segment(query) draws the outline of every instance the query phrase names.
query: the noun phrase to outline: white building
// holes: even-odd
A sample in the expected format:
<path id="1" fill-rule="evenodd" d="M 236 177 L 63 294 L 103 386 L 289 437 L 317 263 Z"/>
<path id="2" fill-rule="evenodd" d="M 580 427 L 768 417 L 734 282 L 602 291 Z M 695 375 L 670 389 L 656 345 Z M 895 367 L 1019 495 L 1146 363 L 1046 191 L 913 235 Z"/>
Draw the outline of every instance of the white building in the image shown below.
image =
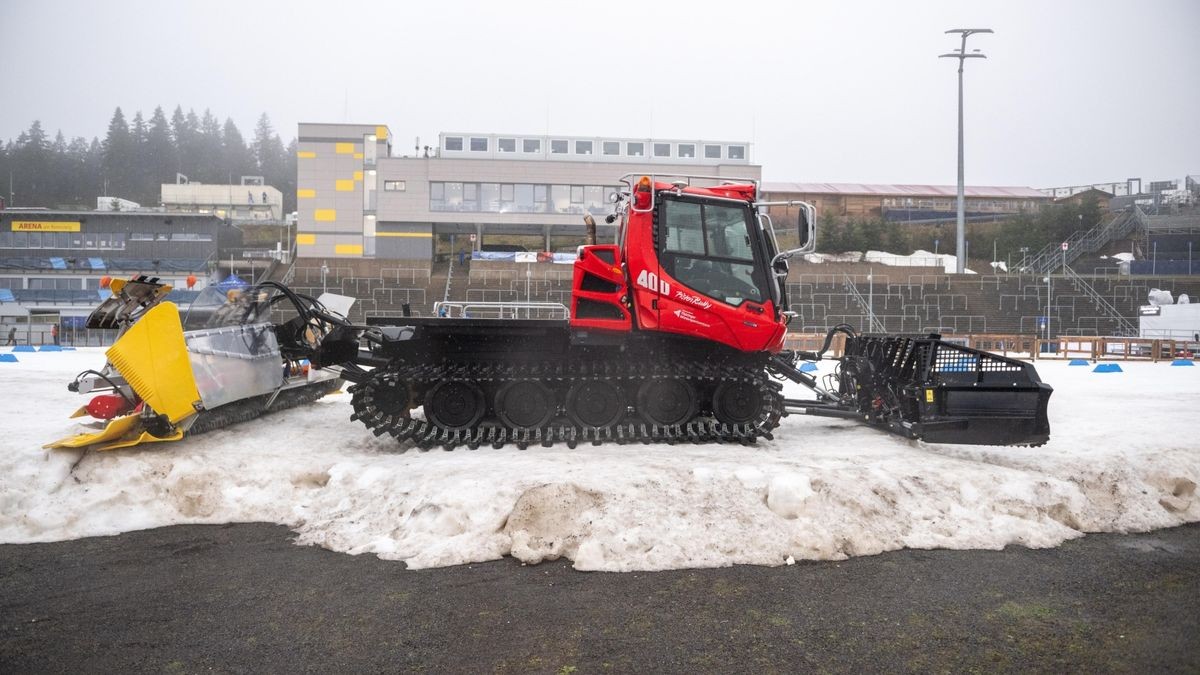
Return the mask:
<path id="1" fill-rule="evenodd" d="M 258 177 L 242 177 L 242 183 L 237 185 L 223 185 L 188 182 L 161 185 L 161 202 L 166 211 L 213 214 L 221 218 L 235 221 L 263 221 L 280 222 L 283 218 L 283 206 L 282 193 L 274 187 L 262 184 L 262 179 Z"/>

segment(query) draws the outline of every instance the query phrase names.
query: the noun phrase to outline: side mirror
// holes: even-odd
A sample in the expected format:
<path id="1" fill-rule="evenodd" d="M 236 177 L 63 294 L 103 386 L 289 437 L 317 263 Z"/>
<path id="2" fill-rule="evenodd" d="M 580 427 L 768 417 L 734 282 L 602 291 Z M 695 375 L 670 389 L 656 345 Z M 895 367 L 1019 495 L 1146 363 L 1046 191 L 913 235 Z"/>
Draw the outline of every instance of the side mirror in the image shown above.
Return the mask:
<path id="1" fill-rule="evenodd" d="M 799 205 L 798 230 L 798 236 L 799 248 L 803 250 L 810 250 L 810 244 L 815 244 L 815 208 L 808 204 L 803 203 Z"/>

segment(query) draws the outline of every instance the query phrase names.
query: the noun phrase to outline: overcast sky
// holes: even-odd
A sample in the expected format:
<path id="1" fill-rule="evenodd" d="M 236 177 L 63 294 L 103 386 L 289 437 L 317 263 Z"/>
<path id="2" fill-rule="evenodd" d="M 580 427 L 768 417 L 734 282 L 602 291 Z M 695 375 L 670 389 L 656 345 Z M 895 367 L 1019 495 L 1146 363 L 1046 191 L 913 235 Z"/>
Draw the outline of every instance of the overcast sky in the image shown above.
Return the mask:
<path id="1" fill-rule="evenodd" d="M 991 27 L 996 34 L 971 37 L 970 45 L 988 56 L 966 62 L 967 184 L 1043 187 L 1142 178 L 1150 181 L 1200 173 L 1200 3 L 1194 0 L 906 2 L 536 2 L 167 2 L 0 0 L 0 138 L 13 138 L 38 118 L 51 133 L 102 137 L 115 106 L 149 115 L 155 105 L 212 110 L 219 118 L 232 117 L 248 138 L 259 114 L 267 111 L 286 142 L 300 121 L 386 123 L 395 135 L 395 154 L 409 152 L 416 136 L 430 145 L 441 131 L 749 140 L 767 180 L 954 184 L 956 177 L 956 61 L 936 58 L 959 44 L 943 30 L 956 27 Z"/>

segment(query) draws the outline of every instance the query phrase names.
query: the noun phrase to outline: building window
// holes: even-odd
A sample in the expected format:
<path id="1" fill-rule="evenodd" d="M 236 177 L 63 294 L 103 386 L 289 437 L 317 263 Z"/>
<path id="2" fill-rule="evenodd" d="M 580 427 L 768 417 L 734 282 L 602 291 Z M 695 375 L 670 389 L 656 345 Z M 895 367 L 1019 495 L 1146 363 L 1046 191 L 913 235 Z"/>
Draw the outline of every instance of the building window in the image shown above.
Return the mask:
<path id="1" fill-rule="evenodd" d="M 446 210 L 451 211 L 459 211 L 462 209 L 463 197 L 463 183 L 459 182 L 448 182 L 444 184 L 445 186 L 445 202 Z"/>
<path id="2" fill-rule="evenodd" d="M 712 145 L 706 144 L 704 147 L 704 157 L 707 159 L 721 159 L 721 145 Z"/>
<path id="3" fill-rule="evenodd" d="M 474 183 L 465 183 L 463 186 L 463 194 L 462 211 L 474 212 L 479 210 L 478 197 L 478 184 Z"/>
<path id="4" fill-rule="evenodd" d="M 445 205 L 445 184 L 441 182 L 430 182 L 430 211 L 442 211 L 446 210 Z"/>
<path id="5" fill-rule="evenodd" d="M 463 137 L 445 137 L 445 150 L 450 151 L 463 151 Z"/>
<path id="6" fill-rule="evenodd" d="M 497 148 L 498 152 L 507 153 L 512 153 L 516 152 L 516 138 L 499 138 Z"/>
<path id="7" fill-rule="evenodd" d="M 384 191 L 397 191 L 401 192 L 406 191 L 406 181 L 400 180 L 384 180 Z"/>
<path id="8" fill-rule="evenodd" d="M 633 156 L 640 157 L 644 155 L 644 143 L 638 142 L 628 142 L 626 145 L 626 154 L 629 156 Z"/>
<path id="9" fill-rule="evenodd" d="M 586 186 L 584 189 L 584 201 L 585 209 L 590 213 L 596 214 L 604 211 L 603 190 L 602 186 Z"/>
<path id="10" fill-rule="evenodd" d="M 575 146 L 575 153 L 581 155 L 591 155 L 593 151 L 593 142 L 589 140 L 585 141 L 576 141 Z"/>
<path id="11" fill-rule="evenodd" d="M 670 157 L 670 144 L 666 143 L 653 143 L 653 152 L 655 157 Z"/>
<path id="12" fill-rule="evenodd" d="M 604 141 L 602 144 L 602 154 L 608 156 L 614 156 L 619 155 L 620 142 L 615 141 Z"/>
<path id="13" fill-rule="evenodd" d="M 681 158 L 695 158 L 695 144 L 679 144 L 678 149 L 678 156 Z"/>
<path id="14" fill-rule="evenodd" d="M 584 186 L 571 186 L 570 191 L 570 201 L 572 205 L 584 203 Z"/>
<path id="15" fill-rule="evenodd" d="M 534 208 L 534 186 L 530 184 L 515 184 L 515 199 L 516 211 L 525 213 L 533 212 Z"/>
<path id="16" fill-rule="evenodd" d="M 473 152 L 484 152 L 488 151 L 488 138 L 482 137 L 472 137 L 470 140 L 470 150 Z"/>
<path id="17" fill-rule="evenodd" d="M 551 140 L 550 151 L 551 154 L 567 154 L 568 150 L 568 140 Z"/>
<path id="18" fill-rule="evenodd" d="M 733 160 L 742 160 L 746 159 L 745 150 L 745 146 L 741 145 L 730 145 L 727 149 L 727 158 Z"/>
<path id="19" fill-rule="evenodd" d="M 571 190 L 570 186 L 564 185 L 553 185 L 551 188 L 551 197 L 552 207 L 551 212 L 558 213 L 566 213 L 570 212 L 570 204 Z"/>
<path id="20" fill-rule="evenodd" d="M 480 186 L 480 210 L 486 212 L 500 212 L 500 184 L 496 183 L 482 183 Z"/>
<path id="21" fill-rule="evenodd" d="M 522 151 L 525 153 L 541 153 L 541 148 L 540 139 L 523 139 L 522 144 Z"/>

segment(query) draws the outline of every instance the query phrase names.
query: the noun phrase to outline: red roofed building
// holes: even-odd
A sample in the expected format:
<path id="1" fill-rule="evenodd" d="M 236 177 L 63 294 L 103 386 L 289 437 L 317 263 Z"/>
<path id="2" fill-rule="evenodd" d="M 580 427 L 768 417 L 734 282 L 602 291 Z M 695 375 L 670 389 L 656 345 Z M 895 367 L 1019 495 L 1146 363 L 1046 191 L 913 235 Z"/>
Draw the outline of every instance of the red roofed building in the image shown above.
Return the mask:
<path id="1" fill-rule="evenodd" d="M 887 184 L 764 182 L 763 189 L 769 201 L 800 200 L 814 204 L 819 214 L 827 215 L 883 218 L 891 222 L 936 222 L 956 218 L 957 200 L 957 186 Z M 1049 196 L 1033 188 L 1018 187 L 966 186 L 965 191 L 965 211 L 971 220 L 991 220 L 1000 215 L 1032 210 L 1051 201 Z"/>

